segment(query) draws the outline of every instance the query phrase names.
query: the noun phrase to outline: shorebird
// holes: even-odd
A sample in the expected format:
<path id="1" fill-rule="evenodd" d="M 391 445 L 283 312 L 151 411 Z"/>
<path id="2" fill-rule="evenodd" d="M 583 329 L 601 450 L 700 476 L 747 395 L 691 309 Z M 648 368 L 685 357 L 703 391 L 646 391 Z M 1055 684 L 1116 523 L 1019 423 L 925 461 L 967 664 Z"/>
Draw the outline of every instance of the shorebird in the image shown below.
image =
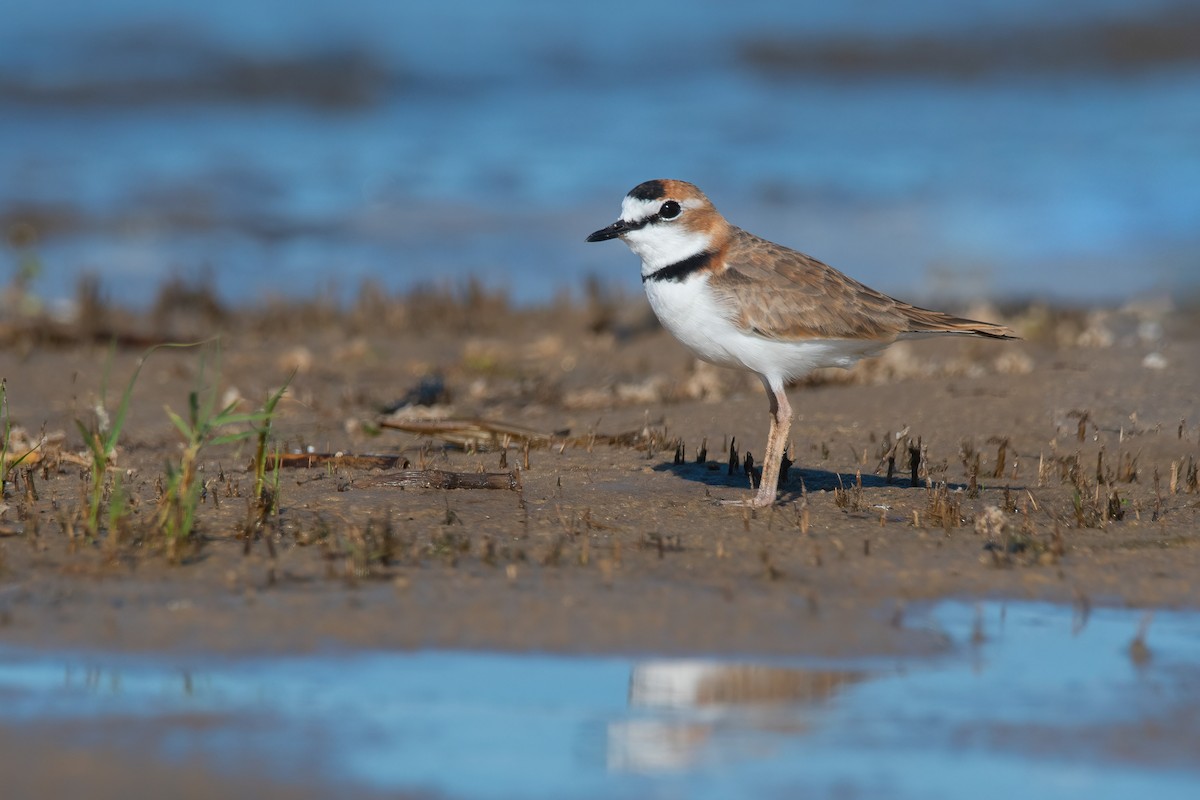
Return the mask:
<path id="1" fill-rule="evenodd" d="M 785 385 L 821 367 L 849 368 L 864 357 L 877 354 L 896 340 L 946 334 L 979 336 L 994 339 L 1017 339 L 1009 327 L 961 318 L 907 304 L 861 284 L 815 258 L 764 239 L 730 224 L 697 186 L 681 180 L 657 179 L 638 184 L 624 197 L 619 220 L 587 236 L 588 243 L 621 238 L 641 260 L 641 277 L 651 306 L 664 327 L 701 359 L 718 365 L 749 370 L 761 379 L 770 401 L 770 425 L 758 491 L 748 500 L 721 501 L 728 505 L 771 506 L 776 500 L 780 470 L 793 416 Z"/>

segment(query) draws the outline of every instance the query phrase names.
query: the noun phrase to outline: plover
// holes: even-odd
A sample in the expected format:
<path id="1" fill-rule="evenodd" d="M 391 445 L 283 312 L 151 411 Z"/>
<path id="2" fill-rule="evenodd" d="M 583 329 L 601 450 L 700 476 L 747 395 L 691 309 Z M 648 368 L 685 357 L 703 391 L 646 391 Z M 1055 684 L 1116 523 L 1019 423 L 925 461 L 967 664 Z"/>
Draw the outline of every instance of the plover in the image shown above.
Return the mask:
<path id="1" fill-rule="evenodd" d="M 781 463 L 793 418 L 785 389 L 788 382 L 824 367 L 849 368 L 863 357 L 875 355 L 896 340 L 944 334 L 969 335 L 997 339 L 1017 339 L 1008 327 L 957 317 L 907 304 L 867 287 L 810 256 L 763 239 L 730 224 L 695 185 L 681 180 L 659 179 L 641 183 L 625 195 L 619 220 L 587 237 L 588 243 L 621 238 L 642 261 L 641 276 L 650 304 L 661 323 L 700 358 L 714 364 L 748 370 L 759 375 L 769 397 L 771 418 L 759 489 L 752 499 L 722 503 L 766 508 L 776 501 Z"/>

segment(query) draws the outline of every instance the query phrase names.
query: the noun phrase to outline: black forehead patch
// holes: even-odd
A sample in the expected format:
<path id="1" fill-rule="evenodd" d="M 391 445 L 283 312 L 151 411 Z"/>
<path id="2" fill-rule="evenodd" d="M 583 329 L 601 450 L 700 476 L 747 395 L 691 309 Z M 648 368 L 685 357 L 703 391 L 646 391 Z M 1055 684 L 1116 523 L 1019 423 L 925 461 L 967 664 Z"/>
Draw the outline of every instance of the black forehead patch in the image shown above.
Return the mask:
<path id="1" fill-rule="evenodd" d="M 638 200 L 646 201 L 650 201 L 662 198 L 665 194 L 665 188 L 662 180 L 650 180 L 640 184 L 629 191 L 628 196 Z"/>

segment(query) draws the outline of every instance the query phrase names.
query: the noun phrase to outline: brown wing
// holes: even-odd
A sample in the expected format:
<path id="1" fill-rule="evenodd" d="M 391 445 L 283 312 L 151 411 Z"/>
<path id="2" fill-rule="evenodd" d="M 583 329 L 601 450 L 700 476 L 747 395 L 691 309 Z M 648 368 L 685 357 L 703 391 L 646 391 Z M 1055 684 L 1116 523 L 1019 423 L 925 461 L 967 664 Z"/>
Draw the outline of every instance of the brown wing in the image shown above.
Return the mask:
<path id="1" fill-rule="evenodd" d="M 1011 330 L 999 325 L 960 318 L 906 304 L 863 285 L 818 260 L 736 229 L 724 261 L 731 266 L 713 274 L 709 284 L 736 313 L 740 327 L 768 339 L 789 340 L 808 338 L 865 338 L 889 341 L 902 334 L 927 332 L 971 334 L 995 338 L 1015 338 Z"/>

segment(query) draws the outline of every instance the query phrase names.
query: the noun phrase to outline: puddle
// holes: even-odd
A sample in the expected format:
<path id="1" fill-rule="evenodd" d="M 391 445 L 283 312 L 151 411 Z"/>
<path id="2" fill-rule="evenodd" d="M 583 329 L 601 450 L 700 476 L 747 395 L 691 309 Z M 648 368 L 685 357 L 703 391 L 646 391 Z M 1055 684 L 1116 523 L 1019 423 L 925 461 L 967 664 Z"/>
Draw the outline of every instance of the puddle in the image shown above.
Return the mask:
<path id="1" fill-rule="evenodd" d="M 312 656 L 230 659 L 46 653 L 0 648 L 0 726 L 70 723 L 71 736 L 138 742 L 139 756 L 169 761 L 200 756 L 212 764 L 240 763 L 281 778 L 301 764 L 344 792 L 348 784 L 383 790 L 427 790 L 454 797 L 700 797 L 824 795 L 890 797 L 1121 797 L 1152 792 L 1154 797 L 1193 797 L 1200 782 L 1200 614 L 1157 611 L 1148 628 L 1146 653 L 1129 647 L 1146 618 L 1141 611 L 1096 610 L 1083 619 L 1075 609 L 1037 604 L 950 604 L 908 615 L 907 624 L 942 630 L 953 644 L 949 655 L 936 659 L 831 661 L 814 659 L 648 659 L 442 652 L 321 654 Z M 145 741 L 157 742 L 158 753 L 145 753 Z"/>

